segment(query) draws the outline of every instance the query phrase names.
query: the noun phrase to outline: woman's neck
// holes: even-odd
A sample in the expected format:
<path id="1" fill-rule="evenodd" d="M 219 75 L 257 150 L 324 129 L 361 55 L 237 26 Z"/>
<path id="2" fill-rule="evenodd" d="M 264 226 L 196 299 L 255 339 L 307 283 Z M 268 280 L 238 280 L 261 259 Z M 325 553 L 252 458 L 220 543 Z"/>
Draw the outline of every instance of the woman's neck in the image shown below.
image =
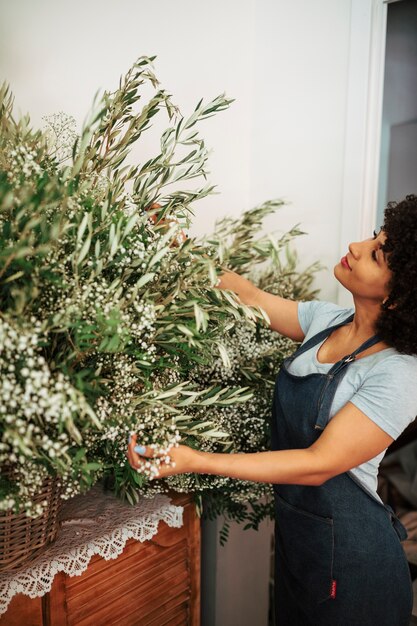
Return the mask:
<path id="1" fill-rule="evenodd" d="M 347 326 L 348 335 L 353 338 L 353 337 L 364 338 L 372 336 L 376 333 L 376 323 L 381 311 L 380 303 L 376 303 L 357 299 L 354 298 L 354 302 L 355 312 L 353 321 Z"/>

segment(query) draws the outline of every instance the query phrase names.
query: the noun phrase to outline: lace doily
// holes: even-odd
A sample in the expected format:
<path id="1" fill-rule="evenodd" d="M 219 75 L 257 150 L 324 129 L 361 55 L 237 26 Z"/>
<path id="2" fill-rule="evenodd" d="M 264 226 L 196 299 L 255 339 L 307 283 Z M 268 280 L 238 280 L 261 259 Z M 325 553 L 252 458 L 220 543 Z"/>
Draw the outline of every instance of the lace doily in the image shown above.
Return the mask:
<path id="1" fill-rule="evenodd" d="M 102 484 L 98 483 L 86 494 L 76 496 L 64 503 L 59 517 L 60 527 L 55 542 L 45 548 L 41 554 L 21 569 L 0 576 L 0 615 L 4 613 L 14 595 L 20 593 L 33 598 L 41 596 L 50 591 L 55 575 L 59 572 L 64 572 L 70 576 L 79 576 L 86 570 L 93 555 L 99 555 L 107 560 L 117 558 L 122 552 L 128 539 L 133 538 L 142 542 L 150 539 L 157 533 L 159 521 L 162 520 L 172 527 L 181 527 L 183 523 L 183 507 L 172 505 L 168 496 L 160 494 L 150 499 L 141 499 L 137 505 L 133 506 L 124 503 L 111 492 L 104 492 Z"/>

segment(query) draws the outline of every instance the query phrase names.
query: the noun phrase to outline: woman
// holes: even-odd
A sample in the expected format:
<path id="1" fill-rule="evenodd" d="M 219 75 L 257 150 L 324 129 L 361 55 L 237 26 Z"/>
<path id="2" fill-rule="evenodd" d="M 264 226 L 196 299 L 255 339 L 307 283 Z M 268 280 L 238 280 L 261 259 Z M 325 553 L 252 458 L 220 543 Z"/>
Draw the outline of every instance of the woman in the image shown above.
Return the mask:
<path id="1" fill-rule="evenodd" d="M 169 452 L 176 467 L 161 466 L 160 477 L 183 472 L 214 474 L 247 480 L 273 483 L 276 509 L 276 625 L 307 626 L 408 626 L 412 607 L 412 589 L 408 565 L 400 541 L 406 538 L 406 531 L 390 507 L 384 505 L 376 492 L 378 466 L 386 450 L 417 414 L 417 257 L 415 253 L 417 238 L 417 196 L 408 196 L 403 202 L 388 204 L 382 229 L 371 238 L 349 246 L 349 251 L 334 268 L 335 277 L 353 295 L 354 309 L 345 309 L 326 302 L 294 302 L 264 292 L 233 272 L 223 273 L 219 287 L 233 290 L 244 303 L 262 307 L 269 315 L 271 329 L 302 343 L 301 347 L 284 362 L 276 381 L 273 406 L 271 451 L 249 454 L 219 454 L 196 451 L 182 445 Z M 133 434 L 128 449 L 129 464 L 136 469 L 153 451 L 138 444 Z"/>

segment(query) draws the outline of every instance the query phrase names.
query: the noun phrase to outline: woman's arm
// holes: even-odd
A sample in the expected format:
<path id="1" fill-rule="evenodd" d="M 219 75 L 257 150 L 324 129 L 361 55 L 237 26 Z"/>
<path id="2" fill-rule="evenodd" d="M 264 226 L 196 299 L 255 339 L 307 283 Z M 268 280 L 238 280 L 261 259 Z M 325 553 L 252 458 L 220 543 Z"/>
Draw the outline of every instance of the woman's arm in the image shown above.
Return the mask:
<path id="1" fill-rule="evenodd" d="M 261 307 L 267 314 L 270 320 L 270 328 L 296 341 L 302 341 L 305 335 L 304 334 L 298 320 L 298 303 L 266 292 L 258 288 L 247 279 L 234 272 L 227 271 L 220 276 L 220 282 L 217 286 L 222 289 L 227 289 L 233 291 L 244 304 Z"/>
<path id="2" fill-rule="evenodd" d="M 164 477 L 174 474 L 190 472 L 205 474 L 212 474 L 258 482 L 282 484 L 320 485 L 336 475 L 343 473 L 373 458 L 386 449 L 394 439 L 378 426 L 352 403 L 347 403 L 330 421 L 321 435 L 311 447 L 304 449 L 231 454 L 198 451 L 182 445 L 177 448 L 172 448 L 169 454 L 176 465 L 173 467 L 162 465 L 158 477 Z M 136 435 L 132 435 L 132 441 L 129 445 L 128 454 L 130 466 L 140 470 L 143 461 L 140 457 L 153 457 L 153 451 L 149 447 L 139 456 L 135 451 Z"/>
<path id="3" fill-rule="evenodd" d="M 197 451 L 196 465 L 201 473 L 216 474 L 247 480 L 273 483 L 311 485 L 320 485 L 333 477 L 360 465 L 380 454 L 393 442 L 393 438 L 378 426 L 352 403 L 347 403 L 330 421 L 321 435 L 311 447 L 302 449 L 265 452 L 252 454 L 214 454 Z"/>

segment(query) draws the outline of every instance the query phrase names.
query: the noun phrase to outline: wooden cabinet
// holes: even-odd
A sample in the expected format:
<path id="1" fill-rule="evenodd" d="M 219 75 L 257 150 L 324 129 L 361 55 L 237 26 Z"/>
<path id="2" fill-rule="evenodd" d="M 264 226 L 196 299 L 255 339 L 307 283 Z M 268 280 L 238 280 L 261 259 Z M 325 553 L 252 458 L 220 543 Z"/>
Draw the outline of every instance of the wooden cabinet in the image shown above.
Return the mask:
<path id="1" fill-rule="evenodd" d="M 195 512 L 195 507 L 190 496 L 178 494 L 170 494 L 173 504 L 184 506 L 184 525 L 180 528 L 172 528 L 160 521 L 158 532 L 151 540 L 141 543 L 135 540 L 128 541 L 123 552 L 117 559 L 108 561 L 96 556 L 92 558 L 86 571 L 80 576 L 73 577 L 60 573 L 55 577 L 51 592 L 40 598 L 32 599 L 20 594 L 14 597 L 7 611 L 0 619 L 0 626 L 200 626 L 200 522 Z"/>

